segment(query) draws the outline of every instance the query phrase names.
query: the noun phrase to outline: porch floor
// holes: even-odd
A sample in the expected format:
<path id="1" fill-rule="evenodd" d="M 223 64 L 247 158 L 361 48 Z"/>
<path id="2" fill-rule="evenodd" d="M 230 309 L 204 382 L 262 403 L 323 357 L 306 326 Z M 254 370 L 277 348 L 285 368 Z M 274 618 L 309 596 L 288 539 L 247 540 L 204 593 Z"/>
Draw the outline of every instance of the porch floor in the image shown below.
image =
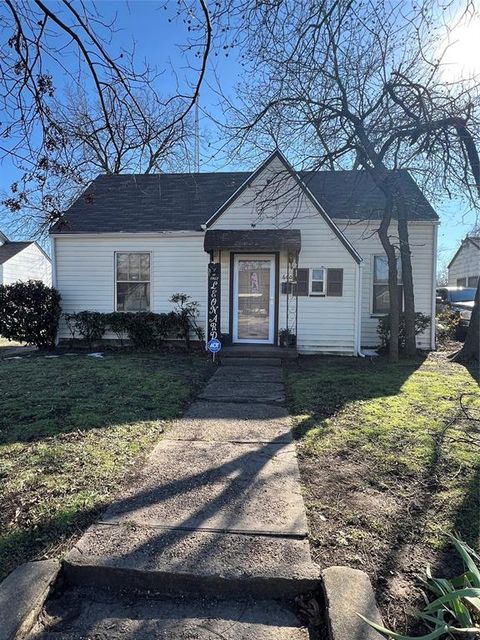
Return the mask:
<path id="1" fill-rule="evenodd" d="M 279 358 L 283 360 L 288 359 L 294 359 L 298 357 L 298 353 L 296 347 L 281 347 L 273 345 L 236 344 L 234 344 L 223 348 L 220 353 L 220 357 L 226 359 L 230 357 L 271 358 Z"/>

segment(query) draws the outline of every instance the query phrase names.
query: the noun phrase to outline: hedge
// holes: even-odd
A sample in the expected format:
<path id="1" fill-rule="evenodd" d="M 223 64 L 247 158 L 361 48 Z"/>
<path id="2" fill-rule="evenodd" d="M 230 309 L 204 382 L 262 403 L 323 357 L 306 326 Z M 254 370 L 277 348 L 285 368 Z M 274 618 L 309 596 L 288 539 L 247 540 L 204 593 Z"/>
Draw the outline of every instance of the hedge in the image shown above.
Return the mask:
<path id="1" fill-rule="evenodd" d="M 91 311 L 84 311 L 64 315 L 67 326 L 73 339 L 80 337 L 90 346 L 102 339 L 107 330 L 113 332 L 122 344 L 125 335 L 136 348 L 154 348 L 160 346 L 166 339 L 182 339 L 189 349 L 192 334 L 201 340 L 203 336 L 203 330 L 197 325 L 198 309 L 198 303 L 191 300 L 187 294 L 176 294 L 169 300 L 174 304 L 174 309 L 168 313 L 138 312 L 123 312 L 103 313 Z"/>
<path id="2" fill-rule="evenodd" d="M 29 280 L 8 285 L 0 285 L 0 333 L 4 338 L 42 347 L 54 347 L 61 311 L 61 296 L 57 290 L 47 286 L 40 281 Z"/>

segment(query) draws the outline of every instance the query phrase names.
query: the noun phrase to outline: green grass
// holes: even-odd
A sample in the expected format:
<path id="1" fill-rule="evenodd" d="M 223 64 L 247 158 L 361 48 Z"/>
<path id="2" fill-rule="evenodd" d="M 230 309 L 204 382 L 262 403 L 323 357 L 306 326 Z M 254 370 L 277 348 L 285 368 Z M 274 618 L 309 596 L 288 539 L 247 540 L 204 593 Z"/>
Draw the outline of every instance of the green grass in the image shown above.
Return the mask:
<path id="1" fill-rule="evenodd" d="M 203 357 L 185 354 L 125 353 L 108 355 L 103 359 L 96 359 L 82 354 L 51 359 L 40 355 L 22 359 L 0 361 L 0 510 L 0 578 L 21 562 L 57 552 L 68 538 L 88 525 L 118 489 L 130 470 L 152 449 L 169 420 L 179 415 L 208 375 L 209 365 Z"/>
<path id="2" fill-rule="evenodd" d="M 445 532 L 455 530 L 472 545 L 479 547 L 480 537 L 480 395 L 478 384 L 469 370 L 438 353 L 392 365 L 382 359 L 372 361 L 346 358 L 305 358 L 288 369 L 286 377 L 290 409 L 294 419 L 300 465 L 315 560 L 322 566 L 345 564 L 368 571 L 377 586 L 377 593 L 387 619 L 398 625 L 409 605 L 409 600 L 427 563 L 448 560 Z M 477 420 L 467 419 L 460 405 L 460 397 L 469 415 Z"/>
<path id="3" fill-rule="evenodd" d="M 480 399 L 477 383 L 464 367 L 443 361 L 441 368 L 433 359 L 422 363 L 403 363 L 396 365 L 381 363 L 355 363 L 331 362 L 288 376 L 292 409 L 296 417 L 297 433 L 301 436 L 305 451 L 315 454 L 335 453 L 341 455 L 352 453 L 362 458 L 371 459 L 383 473 L 395 472 L 416 474 L 424 473 L 437 463 L 437 449 L 447 437 L 449 450 L 441 452 L 455 464 L 473 468 L 479 461 L 477 451 L 464 441 L 458 442 L 443 431 L 448 420 L 460 411 L 459 398 L 462 393 L 466 393 L 463 404 L 480 409 Z"/>

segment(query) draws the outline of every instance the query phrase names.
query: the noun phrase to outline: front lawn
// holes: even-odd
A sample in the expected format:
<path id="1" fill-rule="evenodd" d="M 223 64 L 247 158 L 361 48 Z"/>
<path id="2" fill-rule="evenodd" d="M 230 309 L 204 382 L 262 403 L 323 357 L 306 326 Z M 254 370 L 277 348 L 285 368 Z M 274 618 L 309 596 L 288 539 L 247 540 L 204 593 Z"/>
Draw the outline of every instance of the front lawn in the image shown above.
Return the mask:
<path id="1" fill-rule="evenodd" d="M 450 363 L 444 354 L 431 354 L 428 358 L 391 365 L 385 361 L 338 358 L 305 358 L 288 369 L 286 378 L 291 413 L 294 417 L 301 472 L 309 520 L 314 558 L 321 567 L 342 563 L 366 571 L 373 581 L 385 621 L 399 631 L 418 630 L 412 616 L 419 599 L 419 578 L 424 577 L 427 564 L 431 562 L 434 573 L 449 572 L 453 567 L 443 532 L 456 530 L 469 544 L 477 546 L 480 540 L 480 397 L 478 385 L 470 372 L 461 365 Z"/>
<path id="2" fill-rule="evenodd" d="M 99 359 L 84 354 L 66 355 L 56 358 L 34 355 L 18 360 L 0 360 L 0 542 L 0 579 L 22 561 L 58 554 L 69 539 L 88 525 L 122 485 L 128 474 L 154 446 L 167 422 L 179 414 L 207 378 L 210 368 L 206 359 L 197 355 L 149 353 L 113 353 Z"/>

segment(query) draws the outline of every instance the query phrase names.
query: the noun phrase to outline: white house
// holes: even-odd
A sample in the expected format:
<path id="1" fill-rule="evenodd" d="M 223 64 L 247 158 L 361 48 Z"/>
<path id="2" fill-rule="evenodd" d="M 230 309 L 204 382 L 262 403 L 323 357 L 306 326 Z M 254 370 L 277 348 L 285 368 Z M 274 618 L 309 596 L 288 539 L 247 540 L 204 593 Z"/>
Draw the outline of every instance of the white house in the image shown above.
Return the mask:
<path id="1" fill-rule="evenodd" d="M 477 287 L 480 275 L 480 237 L 477 236 L 467 237 L 463 241 L 450 262 L 448 266 L 448 286 Z"/>
<path id="2" fill-rule="evenodd" d="M 208 337 L 218 334 L 224 342 L 277 345 L 280 330 L 287 328 L 296 335 L 298 352 L 357 355 L 363 347 L 376 346 L 379 341 L 376 330 L 379 318 L 389 311 L 386 260 L 376 231 L 383 208 L 383 196 L 366 171 L 296 173 L 277 150 L 255 172 L 98 176 L 51 230 L 54 284 L 61 292 L 65 313 L 83 310 L 112 311 L 171 311 L 170 297 L 178 291 L 189 295 L 200 304 L 200 323 L 207 328 Z M 398 173 L 412 206 L 409 226 L 417 310 L 434 317 L 436 245 L 438 217 L 408 172 Z M 419 348 L 434 348 L 434 325 L 417 339 Z M 391 235 L 396 236 L 396 225 L 392 225 Z"/>
<path id="3" fill-rule="evenodd" d="M 5 285 L 14 283 L 18 281 L 39 280 L 50 286 L 52 277 L 51 272 L 52 271 L 50 258 L 36 242 L 30 241 L 23 242 L 11 241 L 0 231 L 0 283 Z"/>

